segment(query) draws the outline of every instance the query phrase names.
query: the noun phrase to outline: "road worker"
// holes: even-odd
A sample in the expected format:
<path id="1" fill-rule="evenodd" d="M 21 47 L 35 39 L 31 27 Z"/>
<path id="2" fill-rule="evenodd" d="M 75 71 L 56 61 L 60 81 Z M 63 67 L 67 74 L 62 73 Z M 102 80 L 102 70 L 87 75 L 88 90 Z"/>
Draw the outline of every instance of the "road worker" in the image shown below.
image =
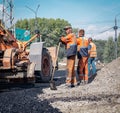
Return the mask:
<path id="1" fill-rule="evenodd" d="M 75 65 L 75 59 L 77 51 L 77 47 L 76 38 L 75 34 L 72 32 L 72 30 L 71 26 L 66 26 L 64 29 L 66 33 L 66 34 L 65 38 L 63 35 L 60 39 L 60 41 L 65 45 L 66 49 L 67 64 L 67 68 L 66 66 L 67 70 L 66 82 L 66 86 L 71 87 L 73 87 L 77 85 L 77 81 L 75 71 L 74 69 Z"/>
<path id="2" fill-rule="evenodd" d="M 88 82 L 88 38 L 84 37 L 85 32 L 84 29 L 80 29 L 79 32 L 79 37 L 77 39 L 77 47 L 78 53 L 77 51 L 78 61 L 78 66 L 77 70 L 78 74 L 81 84 L 87 84 Z"/>
<path id="3" fill-rule="evenodd" d="M 88 40 L 89 44 L 88 49 L 89 58 L 88 59 L 88 73 L 89 79 L 92 75 L 96 75 L 96 70 L 95 59 L 97 56 L 96 46 L 93 42 L 91 36 Z M 92 66 L 92 70 L 91 68 Z"/>

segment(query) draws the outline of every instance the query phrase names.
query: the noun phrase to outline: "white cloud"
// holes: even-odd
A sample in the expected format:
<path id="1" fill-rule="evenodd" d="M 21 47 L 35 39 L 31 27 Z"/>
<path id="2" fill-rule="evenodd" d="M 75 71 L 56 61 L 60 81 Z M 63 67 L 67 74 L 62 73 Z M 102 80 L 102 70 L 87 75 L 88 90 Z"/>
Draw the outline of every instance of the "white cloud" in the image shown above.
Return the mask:
<path id="1" fill-rule="evenodd" d="M 85 31 L 86 29 L 86 36 L 88 37 L 92 37 L 94 39 L 99 39 L 106 40 L 110 37 L 116 38 L 115 37 L 115 32 L 113 28 L 108 26 L 103 26 L 105 27 L 101 26 L 98 26 L 100 27 L 93 25 L 89 25 L 91 26 L 86 27 Z M 117 37 L 120 32 L 120 29 L 118 29 L 117 32 Z"/>
<path id="2" fill-rule="evenodd" d="M 96 32 L 97 31 L 97 27 L 94 25 L 89 25 L 86 29 L 86 31 L 91 32 Z"/>
<path id="3" fill-rule="evenodd" d="M 110 37 L 113 37 L 114 39 L 114 33 L 115 35 L 114 30 L 111 31 L 107 31 L 103 33 L 94 35 L 93 38 L 95 39 L 99 39 L 106 40 Z"/>
<path id="4" fill-rule="evenodd" d="M 87 26 L 85 25 L 86 26 L 82 25 L 84 26 L 80 28 L 80 27 L 79 25 L 78 27 L 79 23 L 78 25 L 76 24 L 73 26 L 76 28 L 82 29 L 81 28 L 84 29 L 85 29 L 85 33 L 86 37 L 92 37 L 94 39 L 99 39 L 106 40 L 110 37 L 116 38 L 115 37 L 115 32 L 113 28 L 111 28 L 115 25 L 111 26 L 113 25 L 109 26 L 104 26 L 103 24 L 101 25 L 92 25 L 92 24 Z M 120 32 L 120 29 L 117 30 L 117 36 Z"/>

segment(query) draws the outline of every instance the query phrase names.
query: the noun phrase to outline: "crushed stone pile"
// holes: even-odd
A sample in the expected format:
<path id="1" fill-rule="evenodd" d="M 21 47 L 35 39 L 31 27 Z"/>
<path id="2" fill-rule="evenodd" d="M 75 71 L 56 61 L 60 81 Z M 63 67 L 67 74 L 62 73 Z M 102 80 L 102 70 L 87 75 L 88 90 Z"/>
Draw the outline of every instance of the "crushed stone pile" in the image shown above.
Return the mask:
<path id="1" fill-rule="evenodd" d="M 97 75 L 95 77 L 89 84 L 85 85 L 81 85 L 74 88 L 66 88 L 65 85 L 65 68 L 63 67 L 57 71 L 55 73 L 55 78 L 56 82 L 57 90 L 50 90 L 49 83 L 37 83 L 34 87 L 30 88 L 10 89 L 10 91 L 2 92 L 0 94 L 0 113 L 120 113 L 120 58 L 114 60 L 97 71 Z"/>

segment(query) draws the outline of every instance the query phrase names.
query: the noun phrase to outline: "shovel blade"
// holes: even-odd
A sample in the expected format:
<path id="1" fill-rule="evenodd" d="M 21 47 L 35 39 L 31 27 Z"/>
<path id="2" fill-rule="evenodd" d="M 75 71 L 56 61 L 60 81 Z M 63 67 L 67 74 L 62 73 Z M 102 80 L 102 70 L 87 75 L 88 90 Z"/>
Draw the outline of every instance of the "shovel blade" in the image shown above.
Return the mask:
<path id="1" fill-rule="evenodd" d="M 53 90 L 57 90 L 56 86 L 54 81 L 50 81 L 50 89 Z"/>

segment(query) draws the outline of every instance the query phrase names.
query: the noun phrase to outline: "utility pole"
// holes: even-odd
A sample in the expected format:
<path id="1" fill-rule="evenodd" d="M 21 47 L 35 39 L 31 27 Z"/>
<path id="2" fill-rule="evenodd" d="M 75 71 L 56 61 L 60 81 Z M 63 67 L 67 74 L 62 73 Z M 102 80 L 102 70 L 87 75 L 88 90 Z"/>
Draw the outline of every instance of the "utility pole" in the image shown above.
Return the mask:
<path id="1" fill-rule="evenodd" d="M 2 5 L 3 3 L 2 12 L 2 22 L 6 28 L 6 25 L 11 26 L 12 26 L 13 22 L 13 18 L 14 20 L 13 15 L 13 6 L 14 8 L 13 4 L 13 0 L 3 0 Z M 9 21 L 9 24 L 6 22 Z"/>
<path id="2" fill-rule="evenodd" d="M 2 25 L 4 22 L 4 20 L 5 16 L 4 18 L 5 12 L 5 0 L 3 0 L 2 13 Z"/>
<path id="3" fill-rule="evenodd" d="M 9 4 L 10 8 L 10 23 L 11 27 L 13 23 L 13 18 L 14 20 L 13 15 L 13 4 L 12 0 L 10 0 Z"/>
<path id="4" fill-rule="evenodd" d="M 37 22 L 38 24 L 37 19 L 37 13 L 40 6 L 39 4 L 36 9 L 37 10 L 34 10 L 31 8 L 27 6 L 25 7 L 32 11 L 35 15 L 35 30 L 38 30 L 38 27 Z M 37 37 L 37 42 L 40 42 L 42 40 L 38 38 Z"/>
<path id="5" fill-rule="evenodd" d="M 114 28 L 115 32 L 115 56 L 117 60 L 117 53 L 118 49 L 117 42 L 117 28 L 118 30 L 117 21 L 117 16 L 119 16 L 120 14 L 120 13 L 116 15 L 115 18 L 115 24 Z"/>

